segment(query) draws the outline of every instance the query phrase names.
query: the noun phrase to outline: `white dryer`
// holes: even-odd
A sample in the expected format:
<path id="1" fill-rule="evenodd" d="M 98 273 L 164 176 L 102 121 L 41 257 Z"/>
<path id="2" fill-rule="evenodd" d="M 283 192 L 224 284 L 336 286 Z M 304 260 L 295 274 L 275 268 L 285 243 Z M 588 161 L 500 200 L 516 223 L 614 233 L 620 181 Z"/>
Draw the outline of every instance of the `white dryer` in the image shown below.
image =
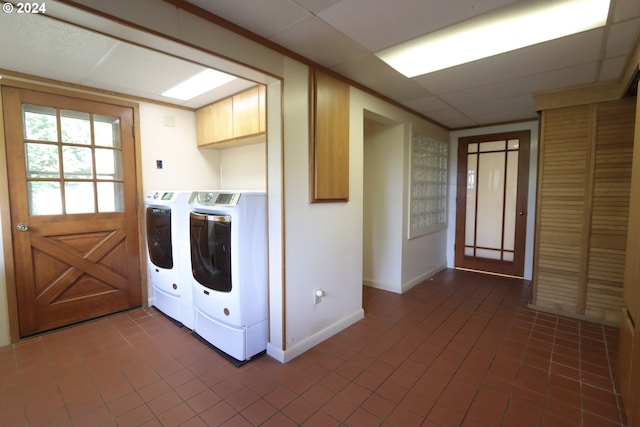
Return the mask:
<path id="1" fill-rule="evenodd" d="M 189 198 L 192 192 L 186 191 L 152 191 L 145 195 L 146 215 L 147 262 L 149 278 L 152 285 L 152 299 L 151 304 L 168 316 L 187 327 L 193 329 L 193 306 L 189 252 Z"/>
<path id="2" fill-rule="evenodd" d="M 193 330 L 195 334 L 240 363 L 266 351 L 268 336 L 267 303 L 267 253 L 266 196 L 264 192 L 234 191 L 193 192 L 190 202 L 191 263 L 195 317 Z"/>

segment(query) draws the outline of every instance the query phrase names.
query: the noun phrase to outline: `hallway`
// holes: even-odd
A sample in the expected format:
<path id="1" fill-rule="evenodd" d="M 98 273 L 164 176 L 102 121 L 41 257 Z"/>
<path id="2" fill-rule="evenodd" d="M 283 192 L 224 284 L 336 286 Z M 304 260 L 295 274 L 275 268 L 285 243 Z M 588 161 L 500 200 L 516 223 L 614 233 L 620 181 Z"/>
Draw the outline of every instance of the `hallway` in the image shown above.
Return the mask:
<path id="1" fill-rule="evenodd" d="M 530 287 L 522 281 L 448 269 L 401 295 L 364 287 L 365 319 L 284 365 L 264 355 L 238 369 L 154 309 L 138 309 L 36 337 L 0 349 L 0 426 L 200 426 L 215 425 L 238 426 L 458 426 L 624 426 L 624 415 L 614 381 L 619 329 L 528 310 Z"/>

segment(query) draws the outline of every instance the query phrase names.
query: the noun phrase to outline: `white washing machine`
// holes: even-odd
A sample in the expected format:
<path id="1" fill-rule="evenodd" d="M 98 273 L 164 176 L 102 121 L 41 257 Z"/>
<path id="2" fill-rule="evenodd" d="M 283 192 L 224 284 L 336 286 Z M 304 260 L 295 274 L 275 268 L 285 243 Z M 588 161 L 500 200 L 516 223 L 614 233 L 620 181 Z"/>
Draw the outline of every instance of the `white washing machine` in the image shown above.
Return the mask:
<path id="1" fill-rule="evenodd" d="M 193 306 L 189 252 L 189 205 L 190 191 L 153 191 L 146 194 L 145 199 L 146 210 L 147 254 L 148 272 L 153 291 L 151 304 L 171 318 L 189 328 L 193 329 Z"/>
<path id="2" fill-rule="evenodd" d="M 195 334 L 237 361 L 247 361 L 266 350 L 268 335 L 267 304 L 267 253 L 266 196 L 264 192 L 242 191 L 207 191 L 193 193 L 190 200 L 191 263 L 195 317 L 193 330 Z"/>

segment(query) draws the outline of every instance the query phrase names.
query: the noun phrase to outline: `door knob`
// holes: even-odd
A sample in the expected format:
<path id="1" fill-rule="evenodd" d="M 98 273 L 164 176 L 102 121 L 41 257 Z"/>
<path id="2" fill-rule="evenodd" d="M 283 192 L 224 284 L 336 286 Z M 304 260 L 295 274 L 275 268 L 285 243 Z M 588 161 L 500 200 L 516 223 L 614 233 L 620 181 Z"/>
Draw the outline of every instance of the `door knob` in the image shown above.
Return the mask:
<path id="1" fill-rule="evenodd" d="M 16 228 L 17 228 L 18 231 L 24 232 L 28 230 L 29 228 L 29 226 L 27 224 L 23 223 L 19 223 Z"/>
<path id="2" fill-rule="evenodd" d="M 518 214 L 520 216 L 524 216 L 525 212 L 523 211 L 519 211 Z"/>

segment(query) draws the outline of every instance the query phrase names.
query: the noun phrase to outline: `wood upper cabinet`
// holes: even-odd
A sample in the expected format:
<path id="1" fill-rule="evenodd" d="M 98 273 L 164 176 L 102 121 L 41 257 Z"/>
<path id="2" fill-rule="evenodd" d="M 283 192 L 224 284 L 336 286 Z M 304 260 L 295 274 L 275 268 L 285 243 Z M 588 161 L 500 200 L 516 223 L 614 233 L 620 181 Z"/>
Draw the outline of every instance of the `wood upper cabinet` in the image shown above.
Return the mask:
<path id="1" fill-rule="evenodd" d="M 208 146 L 219 148 L 260 142 L 266 131 L 265 86 L 259 85 L 228 98 L 227 98 L 201 108 L 196 111 L 197 142 L 199 146 Z"/>
<path id="2" fill-rule="evenodd" d="M 330 75 L 316 70 L 311 70 L 310 79 L 311 83 L 310 88 L 311 107 L 310 118 L 311 129 L 310 136 L 310 196 L 311 202 L 347 201 L 349 197 L 349 86 L 345 82 Z"/>
<path id="3" fill-rule="evenodd" d="M 252 135 L 261 132 L 260 127 L 260 121 L 261 110 L 260 105 L 259 86 L 233 96 L 233 133 L 234 137 L 239 137 L 247 135 Z"/>

